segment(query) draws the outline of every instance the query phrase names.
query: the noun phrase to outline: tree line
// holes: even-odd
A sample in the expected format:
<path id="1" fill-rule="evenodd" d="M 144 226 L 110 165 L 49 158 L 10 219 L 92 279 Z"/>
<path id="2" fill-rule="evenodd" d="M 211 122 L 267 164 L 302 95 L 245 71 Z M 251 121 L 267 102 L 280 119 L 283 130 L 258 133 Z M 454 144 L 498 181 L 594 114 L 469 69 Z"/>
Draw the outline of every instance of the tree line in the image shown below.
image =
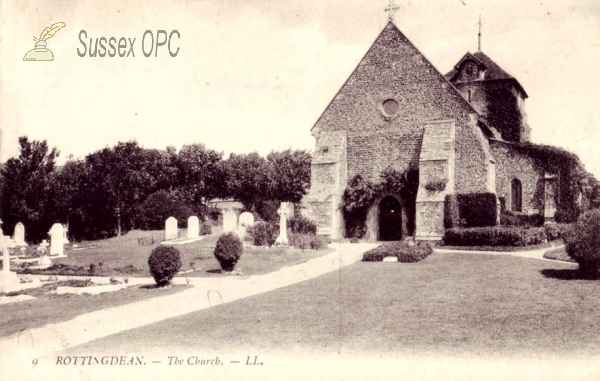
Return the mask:
<path id="1" fill-rule="evenodd" d="M 83 159 L 70 159 L 61 167 L 55 166 L 59 151 L 55 148 L 50 149 L 46 141 L 31 141 L 26 137 L 19 137 L 19 156 L 9 159 L 0 173 L 2 179 L 0 209 L 4 233 L 9 235 L 17 222 L 22 222 L 26 228 L 27 240 L 37 242 L 47 237 L 47 232 L 53 223 L 60 222 L 69 226 L 69 236 L 77 240 L 104 238 L 121 234 L 132 229 L 163 229 L 165 217 L 172 215 L 182 221 L 191 215 L 207 216 L 209 201 L 216 198 L 227 199 L 231 198 L 241 202 L 244 209 L 262 214 L 274 213 L 275 204 L 281 201 L 299 202 L 310 186 L 310 153 L 304 150 L 273 151 L 264 158 L 255 152 L 247 154 L 231 154 L 227 159 L 220 153 L 197 143 L 185 145 L 179 150 L 169 146 L 165 150 L 143 148 L 135 141 L 122 142 L 89 154 Z"/>

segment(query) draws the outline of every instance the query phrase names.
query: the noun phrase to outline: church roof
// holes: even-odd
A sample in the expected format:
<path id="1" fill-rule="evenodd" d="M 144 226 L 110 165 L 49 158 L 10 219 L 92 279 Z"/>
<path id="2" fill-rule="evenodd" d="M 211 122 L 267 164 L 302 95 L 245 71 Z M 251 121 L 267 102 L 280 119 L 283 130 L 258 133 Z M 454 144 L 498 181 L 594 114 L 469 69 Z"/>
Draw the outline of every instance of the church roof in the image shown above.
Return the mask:
<path id="1" fill-rule="evenodd" d="M 483 52 L 478 51 L 474 53 L 467 52 L 458 62 L 452 70 L 445 75 L 447 79 L 453 82 L 456 80 L 459 73 L 459 68 L 463 61 L 470 58 L 473 59 L 484 68 L 484 72 L 483 76 L 480 80 L 486 81 L 497 80 L 510 80 L 514 81 L 519 89 L 523 94 L 524 98 L 529 97 L 516 78 L 511 75 L 504 70 Z"/>

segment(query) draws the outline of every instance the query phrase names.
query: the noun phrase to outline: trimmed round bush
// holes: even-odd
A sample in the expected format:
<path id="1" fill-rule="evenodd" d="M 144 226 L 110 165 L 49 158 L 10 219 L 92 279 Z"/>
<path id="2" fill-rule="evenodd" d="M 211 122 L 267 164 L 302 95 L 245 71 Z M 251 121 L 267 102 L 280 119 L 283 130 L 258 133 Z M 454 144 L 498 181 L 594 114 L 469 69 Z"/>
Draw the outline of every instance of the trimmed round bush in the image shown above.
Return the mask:
<path id="1" fill-rule="evenodd" d="M 171 246 L 158 246 L 152 251 L 148 260 L 150 271 L 158 286 L 163 287 L 169 285 L 173 277 L 181 268 L 182 264 L 179 250 Z"/>
<path id="2" fill-rule="evenodd" d="M 232 233 L 227 233 L 220 236 L 216 244 L 214 255 L 219 262 L 223 271 L 229 272 L 233 271 L 234 268 L 242 254 L 243 249 L 243 245 L 238 236 Z"/>
<path id="3" fill-rule="evenodd" d="M 200 230 L 200 235 L 208 235 L 212 234 L 212 227 L 210 223 L 205 222 L 201 225 Z"/>
<path id="4" fill-rule="evenodd" d="M 600 209 L 593 209 L 581 215 L 573 225 L 564 232 L 564 238 L 567 254 L 579 264 L 579 268 L 581 272 L 591 277 L 596 278 L 600 278 Z"/>
<path id="5" fill-rule="evenodd" d="M 382 261 L 386 257 L 397 257 L 399 262 L 407 263 L 418 262 L 422 260 L 431 254 L 433 250 L 429 244 L 422 242 L 417 242 L 414 246 L 409 246 L 406 242 L 402 241 L 403 242 L 396 242 L 383 244 L 374 249 L 367 251 L 363 256 L 363 261 L 370 262 L 375 262 Z"/>

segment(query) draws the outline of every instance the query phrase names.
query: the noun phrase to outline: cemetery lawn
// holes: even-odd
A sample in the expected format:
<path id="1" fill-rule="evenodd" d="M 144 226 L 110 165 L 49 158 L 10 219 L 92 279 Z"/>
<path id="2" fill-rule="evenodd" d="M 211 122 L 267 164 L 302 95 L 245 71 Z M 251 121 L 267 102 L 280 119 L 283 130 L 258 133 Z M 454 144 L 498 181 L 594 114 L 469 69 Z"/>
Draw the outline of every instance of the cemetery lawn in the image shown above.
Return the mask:
<path id="1" fill-rule="evenodd" d="M 561 356 L 591 356 L 600 353 L 600 281 L 579 280 L 573 264 L 503 256 L 434 253 L 423 261 L 415 263 L 360 262 L 313 279 L 269 292 L 107 337 L 66 350 L 71 354 L 107 352 L 114 355 L 115 348 L 126 354 L 143 354 L 155 347 L 161 354 L 176 351 L 187 353 L 271 353 L 334 353 L 383 356 L 393 353 L 463 356 L 506 356 L 521 359 L 528 357 Z"/>
<path id="2" fill-rule="evenodd" d="M 164 236 L 164 231 L 141 231 L 137 230 L 129 232 L 125 235 L 104 240 L 79 243 L 77 247 L 65 246 L 65 253 L 67 257 L 53 260 L 53 264 L 63 264 L 78 267 L 83 267 L 80 274 L 51 274 L 59 275 L 103 276 L 118 277 L 151 277 L 147 261 L 152 250 L 159 245 Z M 316 250 L 303 250 L 291 248 L 273 248 L 245 248 L 243 253 L 236 267 L 245 275 L 259 275 L 275 271 L 283 267 L 298 264 L 331 253 L 334 249 Z M 199 241 L 183 245 L 173 245 L 180 251 L 182 264 L 180 272 L 186 272 L 180 276 L 193 277 L 221 276 L 220 271 L 220 266 L 213 253 L 216 242 L 221 231 L 222 227 L 213 227 L 213 234 L 205 237 Z M 88 271 L 93 263 L 94 272 Z M 186 232 L 182 232 L 184 237 Z"/>
<path id="3" fill-rule="evenodd" d="M 191 286 L 178 285 L 170 287 L 155 288 L 140 286 L 134 286 L 118 291 L 97 295 L 54 295 L 45 293 L 53 289 L 45 287 L 27 290 L 19 293 L 34 296 L 36 300 L 23 301 L 0 305 L 0 337 L 5 337 L 25 329 L 37 328 L 48 324 L 66 321 L 74 318 L 79 315 L 103 309 L 136 302 L 147 299 L 176 293 L 187 289 Z"/>

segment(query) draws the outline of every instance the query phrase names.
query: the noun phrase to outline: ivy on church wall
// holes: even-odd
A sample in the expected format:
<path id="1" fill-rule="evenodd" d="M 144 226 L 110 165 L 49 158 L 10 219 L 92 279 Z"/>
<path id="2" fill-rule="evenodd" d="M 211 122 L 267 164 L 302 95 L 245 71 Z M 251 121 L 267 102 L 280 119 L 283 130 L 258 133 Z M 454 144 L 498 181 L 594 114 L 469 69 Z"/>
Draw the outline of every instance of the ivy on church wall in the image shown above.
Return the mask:
<path id="1" fill-rule="evenodd" d="M 388 166 L 380 175 L 380 180 L 377 184 L 369 179 L 364 178 L 359 174 L 354 176 L 348 181 L 348 185 L 343 193 L 340 206 L 343 215 L 346 228 L 346 237 L 363 238 L 367 231 L 366 223 L 368 211 L 373 207 L 375 201 L 383 195 L 387 193 L 398 194 L 402 199 L 408 221 L 406 223 L 410 235 L 415 230 L 415 204 L 418 188 L 419 175 L 417 170 L 409 170 L 405 172 L 400 172 Z"/>
<path id="2" fill-rule="evenodd" d="M 558 147 L 531 143 L 527 142 L 513 145 L 515 150 L 525 153 L 535 161 L 537 165 L 543 168 L 547 172 L 553 174 L 558 175 L 558 197 L 557 210 L 555 216 L 556 222 L 563 222 L 567 223 L 574 222 L 582 211 L 579 201 L 580 194 L 588 198 L 592 196 L 582 192 L 582 184 L 586 182 L 589 184 L 594 184 L 598 181 L 591 174 L 586 171 L 578 156 L 568 151 Z"/>
<path id="3" fill-rule="evenodd" d="M 484 92 L 487 105 L 486 110 L 485 118 L 488 123 L 499 131 L 503 139 L 507 141 L 520 142 L 523 140 L 523 116 L 519 106 L 519 96 L 517 91 L 508 81 L 497 81 L 493 82 L 486 82 L 484 86 L 481 86 L 479 91 Z"/>

